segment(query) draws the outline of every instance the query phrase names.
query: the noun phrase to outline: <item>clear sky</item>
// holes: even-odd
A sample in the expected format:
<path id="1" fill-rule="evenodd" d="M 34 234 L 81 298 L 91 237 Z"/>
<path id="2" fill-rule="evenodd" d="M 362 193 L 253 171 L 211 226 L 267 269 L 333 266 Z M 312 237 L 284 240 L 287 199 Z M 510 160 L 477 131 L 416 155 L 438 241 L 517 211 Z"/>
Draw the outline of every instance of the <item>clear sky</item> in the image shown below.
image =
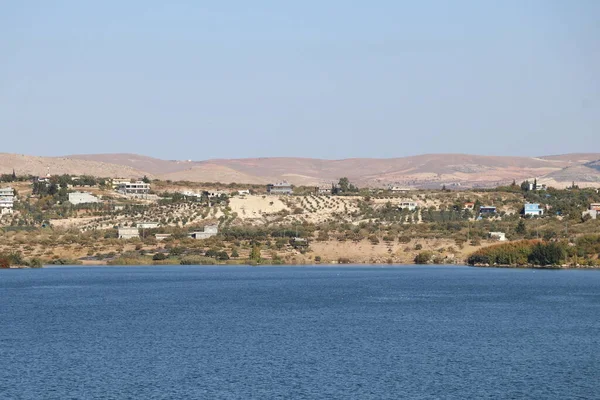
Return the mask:
<path id="1" fill-rule="evenodd" d="M 169 159 L 192 159 L 285 156 L 329 158 L 388 157 L 447 152 L 498 155 L 537 155 L 600 151 L 600 0 L 426 1 L 277 0 L 159 1 L 144 0 L 60 1 L 0 1 L 0 151 L 40 155 L 129 152 Z"/>

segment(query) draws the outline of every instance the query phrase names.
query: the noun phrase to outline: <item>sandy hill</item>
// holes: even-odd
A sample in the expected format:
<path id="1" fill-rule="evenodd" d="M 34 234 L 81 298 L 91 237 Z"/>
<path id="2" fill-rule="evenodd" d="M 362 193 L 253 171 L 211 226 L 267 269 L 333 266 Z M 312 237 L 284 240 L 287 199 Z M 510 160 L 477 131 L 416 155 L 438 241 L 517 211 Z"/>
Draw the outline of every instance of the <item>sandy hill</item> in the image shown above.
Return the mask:
<path id="1" fill-rule="evenodd" d="M 40 176 L 45 175 L 48 171 L 54 175 L 66 174 L 81 175 L 89 175 L 103 177 L 139 177 L 148 174 L 144 171 L 122 165 L 94 160 L 83 160 L 66 157 L 42 157 L 16 154 L 0 153 L 0 173 L 12 173 L 13 169 L 19 175 L 26 175 L 28 174 Z"/>
<path id="2" fill-rule="evenodd" d="M 11 172 L 13 167 L 19 173 L 43 174 L 49 166 L 51 173 L 90 174 L 100 176 L 114 176 L 137 177 L 145 175 L 162 179 L 196 181 L 194 182 L 251 183 L 262 184 L 285 179 L 296 185 L 310 185 L 329 184 L 344 176 L 362 186 L 380 187 L 388 184 L 421 187 L 439 187 L 444 184 L 465 187 L 486 187 L 533 178 L 559 186 L 565 186 L 574 181 L 585 186 L 600 185 L 600 152 L 533 157 L 513 157 L 458 154 L 431 154 L 389 159 L 358 158 L 339 160 L 329 160 L 305 158 L 278 158 L 218 159 L 203 161 L 180 161 L 164 160 L 132 154 L 101 154 L 75 155 L 55 158 L 27 156 L 10 154 L 0 154 L 0 172 Z"/>

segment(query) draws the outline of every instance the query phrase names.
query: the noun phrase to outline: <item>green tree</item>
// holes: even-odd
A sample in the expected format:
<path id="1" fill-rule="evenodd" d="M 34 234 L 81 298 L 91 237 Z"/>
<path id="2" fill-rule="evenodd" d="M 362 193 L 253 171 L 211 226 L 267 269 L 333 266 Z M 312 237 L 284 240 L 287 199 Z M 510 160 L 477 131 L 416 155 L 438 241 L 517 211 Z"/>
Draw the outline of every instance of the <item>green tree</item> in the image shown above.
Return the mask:
<path id="1" fill-rule="evenodd" d="M 524 221 L 522 220 L 520 220 L 516 228 L 515 227 L 515 232 L 520 235 L 525 235 L 526 233 L 526 226 Z"/>
<path id="2" fill-rule="evenodd" d="M 261 259 L 260 245 L 254 245 L 252 249 L 249 258 L 251 262 L 254 262 L 259 263 Z"/>

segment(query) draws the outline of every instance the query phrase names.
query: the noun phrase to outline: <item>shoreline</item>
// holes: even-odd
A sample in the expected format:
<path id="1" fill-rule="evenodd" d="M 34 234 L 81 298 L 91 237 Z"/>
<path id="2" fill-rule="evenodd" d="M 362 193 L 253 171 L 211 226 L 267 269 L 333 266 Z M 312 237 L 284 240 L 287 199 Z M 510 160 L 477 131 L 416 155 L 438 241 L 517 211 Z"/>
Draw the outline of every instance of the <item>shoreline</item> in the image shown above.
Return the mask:
<path id="1" fill-rule="evenodd" d="M 594 266 L 543 266 L 529 265 L 525 266 L 507 265 L 479 265 L 457 264 L 438 264 L 378 263 L 351 263 L 347 264 L 333 263 L 303 264 L 255 264 L 243 263 L 199 264 L 178 264 L 174 263 L 144 264 L 120 264 L 98 263 L 85 263 L 81 264 L 48 264 L 41 267 L 47 269 L 67 267 L 69 268 L 86 267 L 192 267 L 245 267 L 262 268 L 285 267 L 299 268 L 300 267 L 348 267 L 352 268 L 369 267 L 377 268 L 394 267 L 445 267 L 450 268 L 455 267 L 482 268 L 534 270 L 600 270 L 600 267 Z M 39 269 L 26 266 L 12 266 L 5 270 L 26 269 Z"/>

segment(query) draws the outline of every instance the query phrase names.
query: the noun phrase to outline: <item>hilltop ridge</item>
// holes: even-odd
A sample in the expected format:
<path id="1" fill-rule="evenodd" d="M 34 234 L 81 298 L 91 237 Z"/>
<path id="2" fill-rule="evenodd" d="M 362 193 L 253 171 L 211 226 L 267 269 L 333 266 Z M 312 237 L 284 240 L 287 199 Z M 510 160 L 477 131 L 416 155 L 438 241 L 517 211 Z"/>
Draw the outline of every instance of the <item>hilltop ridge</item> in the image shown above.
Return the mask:
<path id="1" fill-rule="evenodd" d="M 184 160 L 166 160 L 135 154 L 89 154 L 58 157 L 42 157 L 0 153 L 0 173 L 9 173 L 14 169 L 20 174 L 45 174 L 48 168 L 52 174 L 68 173 L 110 177 L 137 177 L 145 175 L 152 178 L 177 181 L 237 183 L 261 184 L 281 180 L 287 180 L 296 185 L 319 185 L 331 183 L 344 176 L 361 186 L 380 187 L 388 185 L 398 185 L 425 188 L 437 188 L 443 185 L 461 187 L 490 187 L 537 177 L 539 182 L 558 187 L 564 187 L 574 182 L 582 186 L 600 186 L 600 153 L 580 153 L 531 157 L 470 155 L 466 154 L 428 154 L 396 158 L 352 158 L 337 160 L 291 157 L 271 157 L 238 159 Z"/>

